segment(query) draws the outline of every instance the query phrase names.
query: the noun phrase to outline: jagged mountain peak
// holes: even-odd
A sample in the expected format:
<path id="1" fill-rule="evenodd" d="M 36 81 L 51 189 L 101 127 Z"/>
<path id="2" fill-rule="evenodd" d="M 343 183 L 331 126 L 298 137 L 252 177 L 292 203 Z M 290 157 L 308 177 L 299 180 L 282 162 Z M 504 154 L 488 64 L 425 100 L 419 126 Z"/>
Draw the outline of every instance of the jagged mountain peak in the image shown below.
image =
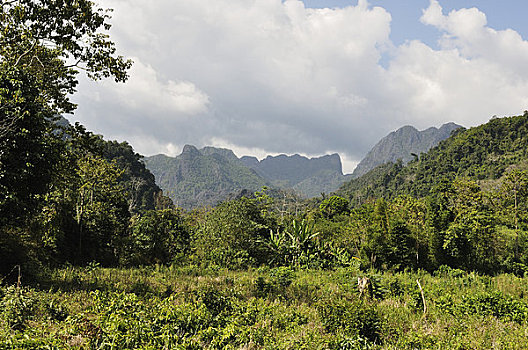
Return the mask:
<path id="1" fill-rule="evenodd" d="M 220 148 L 209 146 L 207 146 L 200 149 L 201 154 L 207 156 L 218 155 L 223 157 L 227 160 L 232 161 L 239 161 L 239 159 L 234 153 L 232 150 L 224 148 Z"/>
<path id="2" fill-rule="evenodd" d="M 322 191 L 328 193 L 336 190 L 347 178 L 342 172 L 342 165 L 340 157 L 337 153 L 333 154 L 310 158 L 298 154 L 288 155 L 282 154 L 274 156 L 268 156 L 260 161 L 253 157 L 242 157 L 241 160 L 245 165 L 255 170 L 258 174 L 267 179 L 275 186 L 283 188 L 293 188 L 308 197 L 318 196 Z"/>
<path id="3" fill-rule="evenodd" d="M 439 128 L 433 127 L 420 131 L 414 127 L 409 125 L 404 126 L 390 133 L 379 141 L 367 154 L 363 160 L 358 164 L 352 175 L 355 178 L 359 177 L 379 165 L 400 159 L 405 163 L 413 159 L 413 153 L 418 155 L 437 145 L 441 141 L 449 137 L 453 131 L 461 127 L 453 122 L 444 124 Z"/>
<path id="4" fill-rule="evenodd" d="M 183 148 L 181 155 L 186 155 L 197 156 L 201 155 L 200 151 L 194 146 L 192 145 L 185 145 Z"/>
<path id="5" fill-rule="evenodd" d="M 338 154 L 332 154 L 319 157 L 309 158 L 298 154 L 288 155 L 269 156 L 259 161 L 256 157 L 246 156 L 239 158 L 234 154 L 232 150 L 207 146 L 199 149 L 191 145 L 186 145 L 178 157 L 159 156 L 145 157 L 145 164 L 155 175 L 158 183 L 177 205 L 187 208 L 192 208 L 203 205 L 213 205 L 235 193 L 245 190 L 253 191 L 258 190 L 263 186 L 269 186 L 282 189 L 291 188 L 308 197 L 316 196 L 323 192 L 329 193 L 338 189 L 349 177 L 342 175 L 342 167 L 341 160 Z"/>

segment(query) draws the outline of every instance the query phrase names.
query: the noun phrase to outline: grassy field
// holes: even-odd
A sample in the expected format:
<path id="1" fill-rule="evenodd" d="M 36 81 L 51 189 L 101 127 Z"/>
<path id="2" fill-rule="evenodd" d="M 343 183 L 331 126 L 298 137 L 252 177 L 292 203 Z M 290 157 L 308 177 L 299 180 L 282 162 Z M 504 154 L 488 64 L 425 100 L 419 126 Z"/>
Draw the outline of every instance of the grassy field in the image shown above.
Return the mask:
<path id="1" fill-rule="evenodd" d="M 85 268 L 66 268 L 53 271 L 38 286 L 5 286 L 0 289 L 0 349 L 36 348 L 145 349 L 436 349 L 528 349 L 528 280 L 511 275 L 485 276 L 444 268 L 433 276 L 425 272 L 386 273 L 364 272 L 352 267 L 330 271 L 314 270 L 294 270 L 287 268 L 266 268 L 243 271 L 230 271 L 217 268 L 181 267 L 154 267 L 138 269 L 109 269 L 92 266 Z M 361 294 L 358 290 L 358 277 L 369 277 L 370 285 Z"/>

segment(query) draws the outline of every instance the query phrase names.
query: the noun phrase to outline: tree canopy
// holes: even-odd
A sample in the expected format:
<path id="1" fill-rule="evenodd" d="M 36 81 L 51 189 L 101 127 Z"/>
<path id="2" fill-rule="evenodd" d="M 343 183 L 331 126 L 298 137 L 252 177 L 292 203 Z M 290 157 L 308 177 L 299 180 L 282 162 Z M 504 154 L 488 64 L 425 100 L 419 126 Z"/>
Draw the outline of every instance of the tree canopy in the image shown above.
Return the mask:
<path id="1" fill-rule="evenodd" d="M 110 28 L 108 11 L 96 7 L 91 1 L 81 0 L 72 1 L 52 0 L 39 1 L 31 0 L 3 1 L 0 10 L 0 188 L 4 195 L 0 199 L 0 216 L 6 219 L 21 216 L 34 206 L 35 197 L 45 192 L 49 184 L 56 152 L 50 139 L 54 136 L 50 130 L 50 122 L 60 114 L 73 112 L 76 106 L 69 100 L 78 83 L 77 76 L 82 69 L 93 79 L 112 77 L 119 82 L 125 81 L 131 62 L 115 54 L 115 45 L 104 32 Z"/>
<path id="2" fill-rule="evenodd" d="M 61 114 L 72 113 L 77 106 L 69 100 L 78 85 L 78 74 L 83 70 L 92 80 L 113 77 L 116 82 L 125 82 L 128 77 L 127 71 L 133 62 L 116 54 L 115 46 L 108 36 L 110 12 L 97 7 L 93 2 L 85 0 L 8 0 L 0 4 L 0 241 L 26 246 L 28 242 L 39 243 L 44 236 L 29 233 L 42 208 L 49 207 L 49 197 L 59 186 L 54 181 L 64 174 L 60 168 L 67 164 L 72 164 L 65 155 L 71 150 L 53 123 Z M 76 172 L 72 169 L 70 175 Z"/>

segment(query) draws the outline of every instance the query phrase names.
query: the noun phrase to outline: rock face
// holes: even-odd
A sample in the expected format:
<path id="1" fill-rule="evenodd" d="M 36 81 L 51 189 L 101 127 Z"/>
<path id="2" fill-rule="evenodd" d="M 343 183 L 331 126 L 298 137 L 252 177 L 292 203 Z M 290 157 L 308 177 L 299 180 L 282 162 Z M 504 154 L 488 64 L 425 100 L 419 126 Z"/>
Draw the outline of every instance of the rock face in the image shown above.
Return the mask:
<path id="1" fill-rule="evenodd" d="M 418 156 L 435 146 L 441 141 L 448 138 L 453 131 L 461 127 L 461 126 L 454 123 L 447 123 L 438 128 L 432 127 L 422 131 L 419 131 L 415 128 L 411 126 L 404 126 L 388 135 L 382 139 L 372 148 L 361 162 L 357 166 L 352 175 L 353 178 L 358 178 L 379 165 L 390 162 L 394 162 L 399 159 L 406 163 L 413 159 L 414 155 Z"/>
<path id="2" fill-rule="evenodd" d="M 176 157 L 170 157 L 163 155 L 148 157 L 144 159 L 146 167 L 153 173 L 158 184 L 177 206 L 189 209 L 201 206 L 215 205 L 220 201 L 224 200 L 234 193 L 244 190 L 256 191 L 269 184 L 253 170 L 245 166 L 234 154 L 231 150 L 208 147 L 199 150 L 194 146 L 186 145 L 180 155 Z"/>
<path id="3" fill-rule="evenodd" d="M 284 155 L 274 156 L 269 156 L 259 162 L 255 157 L 243 157 L 242 160 L 247 166 L 253 169 L 260 175 L 269 181 L 274 186 L 281 188 L 292 188 L 307 197 L 317 196 L 323 192 L 328 193 L 335 191 L 340 185 L 346 181 L 348 177 L 343 175 L 341 160 L 338 154 L 327 155 L 315 158 L 308 158 L 296 154 L 291 156 Z"/>
<path id="4" fill-rule="evenodd" d="M 338 189 L 350 176 L 343 176 L 340 156 L 335 154 L 310 159 L 299 155 L 288 156 L 284 155 L 274 156 L 269 156 L 261 161 L 254 157 L 243 156 L 239 159 L 231 150 L 211 147 L 207 147 L 200 149 L 187 144 L 180 155 L 176 157 L 170 157 L 163 155 L 158 155 L 144 158 L 145 165 L 155 176 L 158 184 L 177 206 L 189 209 L 206 205 L 214 205 L 242 191 L 248 191 L 253 192 L 259 190 L 264 186 L 283 189 L 293 189 L 297 192 L 307 197 L 317 196 L 322 192 L 329 193 Z"/>

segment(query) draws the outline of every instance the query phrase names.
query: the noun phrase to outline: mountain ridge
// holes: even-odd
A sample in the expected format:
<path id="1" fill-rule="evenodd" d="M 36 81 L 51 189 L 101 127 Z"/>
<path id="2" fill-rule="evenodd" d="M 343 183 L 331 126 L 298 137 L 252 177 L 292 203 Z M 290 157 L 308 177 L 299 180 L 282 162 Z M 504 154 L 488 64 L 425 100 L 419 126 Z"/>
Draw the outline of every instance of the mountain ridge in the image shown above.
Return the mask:
<path id="1" fill-rule="evenodd" d="M 401 162 L 383 164 L 373 169 L 366 174 L 343 184 L 337 194 L 350 200 L 352 207 L 362 204 L 365 200 L 382 198 L 389 199 L 402 195 L 410 195 L 416 197 L 424 197 L 445 186 L 458 178 L 463 178 L 491 185 L 513 168 L 524 169 L 528 168 L 528 111 L 523 115 L 510 117 L 494 118 L 481 125 L 467 129 L 463 128 L 456 129 L 449 138 L 445 139 L 425 153 L 405 165 Z"/>
<path id="2" fill-rule="evenodd" d="M 394 162 L 401 158 L 405 165 L 414 158 L 434 147 L 441 141 L 449 137 L 453 131 L 461 127 L 461 126 L 452 122 L 443 124 L 440 128 L 431 127 L 421 131 L 412 126 L 408 125 L 403 126 L 384 137 L 379 141 L 375 145 L 360 162 L 353 171 L 352 177 L 357 178 L 367 173 L 377 166 L 385 163 Z"/>
<path id="3" fill-rule="evenodd" d="M 445 139 L 461 126 L 454 123 L 446 123 L 439 128 L 433 127 L 420 131 L 411 126 L 404 126 L 382 138 L 358 165 L 353 174 L 343 175 L 341 157 L 336 153 L 310 158 L 296 154 L 291 155 L 281 154 L 274 156 L 270 155 L 260 160 L 253 156 L 238 157 L 231 149 L 207 146 L 200 149 L 191 145 L 185 145 L 180 155 L 174 157 L 159 155 L 144 158 L 145 165 L 155 176 L 157 183 L 178 206 L 189 209 L 205 205 L 212 206 L 242 191 L 249 192 L 258 191 L 264 186 L 280 190 L 292 189 L 303 196 L 309 198 L 318 196 L 323 193 L 333 193 L 349 180 L 359 177 L 358 173 L 367 172 L 379 165 L 402 159 L 402 163 L 406 163 L 416 158 Z"/>
<path id="4" fill-rule="evenodd" d="M 199 149 L 191 145 L 185 145 L 180 155 L 173 157 L 160 154 L 144 158 L 145 165 L 155 176 L 157 183 L 172 200 L 179 206 L 189 209 L 205 205 L 213 205 L 241 191 L 256 191 L 265 186 L 277 189 L 292 189 L 307 197 L 317 196 L 323 192 L 328 193 L 335 191 L 348 179 L 348 175 L 343 175 L 341 160 L 338 154 L 325 155 L 320 157 L 308 158 L 297 154 L 289 156 L 284 154 L 276 156 L 269 156 L 260 161 L 255 157 L 249 156 L 237 157 L 232 150 L 207 146 Z"/>
<path id="5" fill-rule="evenodd" d="M 144 158 L 145 165 L 154 175 L 158 184 L 177 206 L 189 209 L 205 205 L 216 205 L 219 201 L 223 200 L 233 193 L 243 189 L 257 190 L 269 184 L 252 170 L 244 166 L 234 155 L 231 150 L 223 149 L 216 149 L 209 147 L 199 150 L 193 145 L 185 145 L 181 154 L 176 157 L 172 157 L 160 154 Z"/>

